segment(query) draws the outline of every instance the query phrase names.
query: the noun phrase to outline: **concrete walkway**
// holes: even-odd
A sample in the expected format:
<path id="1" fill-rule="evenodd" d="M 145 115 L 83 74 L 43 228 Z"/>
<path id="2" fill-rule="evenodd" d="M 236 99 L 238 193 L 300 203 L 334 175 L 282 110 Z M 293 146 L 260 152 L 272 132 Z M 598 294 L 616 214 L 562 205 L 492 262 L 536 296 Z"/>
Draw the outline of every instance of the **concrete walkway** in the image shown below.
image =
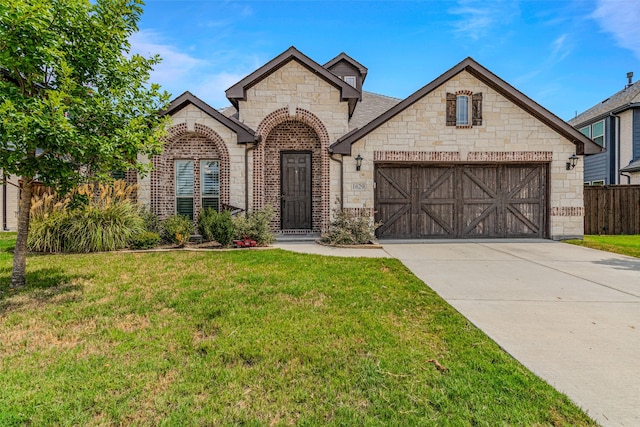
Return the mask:
<path id="1" fill-rule="evenodd" d="M 384 249 L 361 249 L 357 253 L 347 249 L 326 248 L 312 243 L 282 244 L 276 246 L 295 251 L 342 256 L 393 256 L 402 262 L 449 303 L 530 370 L 567 395 L 603 426 L 640 426 L 640 259 L 544 240 L 431 241 L 383 241 Z"/>

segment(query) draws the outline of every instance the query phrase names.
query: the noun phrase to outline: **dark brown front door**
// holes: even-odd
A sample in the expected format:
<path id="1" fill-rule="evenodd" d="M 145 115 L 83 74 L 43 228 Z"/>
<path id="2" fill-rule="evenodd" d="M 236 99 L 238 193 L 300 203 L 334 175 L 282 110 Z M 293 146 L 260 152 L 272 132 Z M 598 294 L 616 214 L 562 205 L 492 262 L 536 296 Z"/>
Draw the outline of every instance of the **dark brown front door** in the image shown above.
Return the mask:
<path id="1" fill-rule="evenodd" d="M 281 152 L 281 229 L 285 230 L 298 229 L 308 230 L 312 228 L 312 187 L 311 183 L 312 177 L 312 157 L 310 152 Z"/>
<path id="2" fill-rule="evenodd" d="M 536 237 L 545 237 L 547 212 L 546 188 L 547 180 L 546 165 L 538 164 L 525 165 L 517 164 L 497 165 L 450 165 L 444 166 L 422 165 L 381 165 L 376 168 L 376 221 L 383 224 L 377 231 L 378 237 L 409 238 Z"/>

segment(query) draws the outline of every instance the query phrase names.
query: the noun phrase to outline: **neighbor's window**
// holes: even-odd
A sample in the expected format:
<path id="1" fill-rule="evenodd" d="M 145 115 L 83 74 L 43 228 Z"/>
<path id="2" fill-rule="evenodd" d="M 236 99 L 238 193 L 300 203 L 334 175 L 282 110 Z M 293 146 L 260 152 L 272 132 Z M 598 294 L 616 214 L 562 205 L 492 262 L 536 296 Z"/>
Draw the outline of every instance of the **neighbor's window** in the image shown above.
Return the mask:
<path id="1" fill-rule="evenodd" d="M 201 203 L 202 209 L 208 208 L 212 208 L 219 211 L 220 189 L 220 170 L 219 161 L 215 160 L 203 160 L 200 165 L 201 177 Z"/>
<path id="2" fill-rule="evenodd" d="M 594 186 L 603 186 L 605 185 L 605 181 L 603 180 L 594 180 L 596 181 L 592 181 L 591 185 Z"/>
<path id="3" fill-rule="evenodd" d="M 592 130 L 591 131 L 591 137 L 594 142 L 599 145 L 603 147 L 604 147 L 604 120 L 602 120 L 591 125 Z"/>
<path id="4" fill-rule="evenodd" d="M 353 87 L 356 87 L 356 77 L 354 76 L 345 76 L 344 79 L 344 81 Z"/>
<path id="5" fill-rule="evenodd" d="M 192 220 L 194 217 L 194 160 L 175 160 L 175 183 L 176 205 L 176 213 L 184 216 Z"/>
<path id="6" fill-rule="evenodd" d="M 581 133 L 590 138 L 597 144 L 604 147 L 604 134 L 605 124 L 603 119 L 590 125 L 579 129 Z"/>

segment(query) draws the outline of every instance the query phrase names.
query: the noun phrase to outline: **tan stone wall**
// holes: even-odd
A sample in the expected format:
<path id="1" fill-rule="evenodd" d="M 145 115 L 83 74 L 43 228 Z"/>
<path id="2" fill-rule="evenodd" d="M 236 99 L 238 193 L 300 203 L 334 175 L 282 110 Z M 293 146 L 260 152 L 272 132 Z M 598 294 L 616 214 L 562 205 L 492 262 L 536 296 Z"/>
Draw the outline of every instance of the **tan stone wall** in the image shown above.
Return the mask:
<path id="1" fill-rule="evenodd" d="M 565 165 L 568 157 L 575 153 L 575 145 L 538 120 L 468 73 L 462 72 L 354 144 L 351 157 L 345 157 L 345 208 L 369 208 L 374 206 L 374 152 L 403 151 L 446 152 L 455 153 L 462 162 L 486 159 L 497 161 L 508 161 L 515 158 L 507 153 L 540 152 L 549 152 L 551 159 L 549 167 L 550 177 L 549 205 L 551 212 L 550 219 L 550 237 L 583 236 L 583 163 L 581 158 L 575 170 L 567 171 Z M 446 92 L 454 93 L 463 90 L 483 93 L 483 125 L 468 128 L 458 128 L 446 125 Z M 356 172 L 355 159 L 358 153 L 364 158 L 361 171 Z M 483 155 L 487 152 L 491 153 L 508 152 L 503 155 Z"/>
<path id="2" fill-rule="evenodd" d="M 16 177 L 10 177 L 7 181 L 8 183 L 5 188 L 7 196 L 6 216 L 7 228 L 10 231 L 17 231 L 17 226 L 19 199 L 18 178 Z M 0 194 L 0 218 L 4 211 L 3 200 Z M 2 227 L 2 223 L 0 223 L 0 231 L 6 231 L 1 229 Z M 0 180 L 2 176 L 2 172 L 0 169 Z M 4 191 L 3 190 L 0 183 L 0 191 Z"/>

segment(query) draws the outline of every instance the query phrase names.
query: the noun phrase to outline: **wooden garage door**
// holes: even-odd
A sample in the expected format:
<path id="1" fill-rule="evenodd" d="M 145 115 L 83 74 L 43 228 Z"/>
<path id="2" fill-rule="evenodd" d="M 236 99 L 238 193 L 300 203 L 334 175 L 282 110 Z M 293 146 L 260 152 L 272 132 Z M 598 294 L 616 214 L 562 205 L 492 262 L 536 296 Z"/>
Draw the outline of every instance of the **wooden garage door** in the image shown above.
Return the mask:
<path id="1" fill-rule="evenodd" d="M 421 165 L 376 165 L 376 222 L 383 222 L 377 231 L 378 238 L 465 238 L 546 237 L 547 205 L 547 166 L 543 164 L 516 164 L 484 165 L 455 165 L 443 166 Z"/>

